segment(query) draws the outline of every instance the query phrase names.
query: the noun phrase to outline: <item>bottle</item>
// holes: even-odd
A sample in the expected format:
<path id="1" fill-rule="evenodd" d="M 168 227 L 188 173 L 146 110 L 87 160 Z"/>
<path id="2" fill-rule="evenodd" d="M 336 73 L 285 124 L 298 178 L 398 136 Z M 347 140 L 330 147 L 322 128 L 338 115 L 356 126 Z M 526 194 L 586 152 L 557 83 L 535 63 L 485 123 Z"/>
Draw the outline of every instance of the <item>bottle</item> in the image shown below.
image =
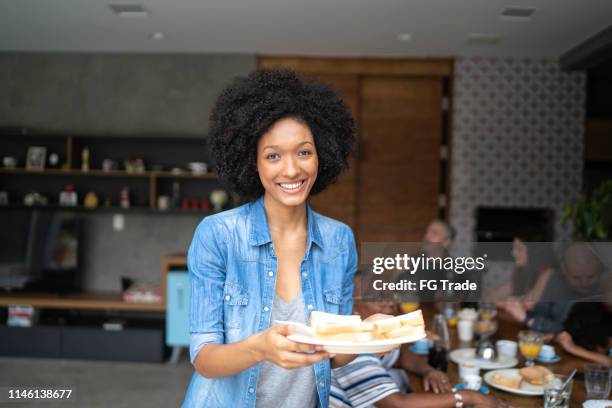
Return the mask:
<path id="1" fill-rule="evenodd" d="M 130 207 L 130 199 L 129 194 L 130 196 L 129 188 L 127 187 L 123 187 L 120 193 L 120 207 L 125 209 L 129 209 Z"/>
<path id="2" fill-rule="evenodd" d="M 89 171 L 90 167 L 89 158 L 90 160 L 90 154 L 89 149 L 90 148 L 86 147 L 82 150 L 82 163 L 81 170 L 85 172 L 85 171 Z"/>
<path id="3" fill-rule="evenodd" d="M 434 338 L 433 341 L 433 347 L 429 350 L 428 361 L 429 365 L 438 370 L 446 372 L 448 367 L 447 353 L 450 347 L 450 341 L 448 327 L 445 317 L 441 314 L 436 314 L 434 318 L 433 329 Z"/>
<path id="4" fill-rule="evenodd" d="M 179 183 L 175 181 L 172 185 L 172 208 L 176 209 L 181 208 L 180 195 L 180 185 Z"/>

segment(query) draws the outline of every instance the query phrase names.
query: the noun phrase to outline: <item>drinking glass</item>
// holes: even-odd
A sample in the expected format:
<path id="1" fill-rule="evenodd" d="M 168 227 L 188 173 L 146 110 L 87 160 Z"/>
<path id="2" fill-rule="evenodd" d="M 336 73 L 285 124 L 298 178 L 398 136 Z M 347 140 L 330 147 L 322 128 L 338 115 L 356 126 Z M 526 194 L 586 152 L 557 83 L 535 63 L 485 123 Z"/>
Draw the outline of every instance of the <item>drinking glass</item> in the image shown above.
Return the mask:
<path id="1" fill-rule="evenodd" d="M 573 380 L 571 381 L 563 388 L 562 387 L 568 377 L 565 375 L 555 374 L 553 379 L 544 384 L 544 408 L 569 408 L 572 388 L 573 384 Z"/>
<path id="2" fill-rule="evenodd" d="M 519 348 L 521 353 L 526 360 L 525 366 L 529 367 L 534 365 L 534 359 L 539 355 L 543 342 L 541 336 L 537 332 L 529 331 L 520 331 L 518 336 L 519 340 Z"/>
<path id="3" fill-rule="evenodd" d="M 611 389 L 611 370 L 601 365 L 595 364 L 587 364 L 584 366 L 585 380 L 585 386 L 588 398 L 599 399 L 607 399 Z"/>
<path id="4" fill-rule="evenodd" d="M 491 302 L 480 302 L 479 307 L 479 311 L 480 319 L 485 320 L 491 320 L 495 318 L 497 313 L 497 309 L 495 304 Z"/>
<path id="5" fill-rule="evenodd" d="M 404 302 L 400 304 L 400 309 L 402 313 L 406 314 L 414 311 L 418 309 L 420 305 L 419 302 Z"/>
<path id="6" fill-rule="evenodd" d="M 434 345 L 447 350 L 450 348 L 450 340 L 448 327 L 447 322 L 445 318 L 442 314 L 437 314 L 434 316 L 433 329 L 433 337 Z"/>

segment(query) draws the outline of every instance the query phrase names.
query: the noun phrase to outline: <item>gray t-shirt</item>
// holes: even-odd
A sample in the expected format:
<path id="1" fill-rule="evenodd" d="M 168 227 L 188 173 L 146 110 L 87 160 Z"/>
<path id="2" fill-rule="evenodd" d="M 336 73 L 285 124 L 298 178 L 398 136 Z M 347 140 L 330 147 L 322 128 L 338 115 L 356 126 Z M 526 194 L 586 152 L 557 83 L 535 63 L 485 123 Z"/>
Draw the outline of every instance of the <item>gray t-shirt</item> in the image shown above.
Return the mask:
<path id="1" fill-rule="evenodd" d="M 313 408 L 318 405 L 318 397 L 316 389 L 316 381 L 314 366 L 309 366 L 288 370 L 269 362 L 265 361 L 261 363 L 256 395 L 256 408 L 292 408 L 296 407 Z M 288 304 L 275 293 L 271 316 L 271 325 L 276 320 L 294 321 L 303 323 L 307 323 L 307 313 L 301 293 Z"/>

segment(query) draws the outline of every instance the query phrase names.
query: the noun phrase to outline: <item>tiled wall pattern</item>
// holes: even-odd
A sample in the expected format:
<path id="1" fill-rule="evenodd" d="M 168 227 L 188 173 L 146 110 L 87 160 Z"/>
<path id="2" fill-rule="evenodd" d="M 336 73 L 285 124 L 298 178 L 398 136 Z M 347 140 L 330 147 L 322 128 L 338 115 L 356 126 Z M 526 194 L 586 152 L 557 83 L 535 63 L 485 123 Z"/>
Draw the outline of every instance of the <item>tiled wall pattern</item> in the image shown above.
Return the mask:
<path id="1" fill-rule="evenodd" d="M 457 230 L 454 252 L 463 253 L 470 250 L 475 224 L 475 210 L 477 206 L 546 207 L 556 209 L 556 240 L 562 240 L 570 233 L 561 227 L 560 218 L 563 205 L 578 197 L 582 179 L 586 81 L 584 73 L 563 73 L 556 62 L 522 59 L 470 58 L 457 60 L 455 65 L 452 163 L 451 222 Z"/>

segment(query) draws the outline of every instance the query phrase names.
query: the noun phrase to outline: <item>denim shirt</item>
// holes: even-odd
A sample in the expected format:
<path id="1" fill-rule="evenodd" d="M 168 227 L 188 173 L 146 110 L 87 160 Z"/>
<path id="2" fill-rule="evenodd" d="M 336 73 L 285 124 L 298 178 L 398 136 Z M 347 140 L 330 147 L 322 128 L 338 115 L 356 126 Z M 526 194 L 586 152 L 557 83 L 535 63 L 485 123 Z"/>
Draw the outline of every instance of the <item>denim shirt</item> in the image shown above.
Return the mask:
<path id="1" fill-rule="evenodd" d="M 270 234 L 262 197 L 255 202 L 205 218 L 197 227 L 188 252 L 188 266 L 191 285 L 190 326 L 191 338 L 190 350 L 193 362 L 198 351 L 208 343 L 227 344 L 238 342 L 256 333 L 267 330 L 271 325 L 270 317 L 275 293 L 277 270 L 277 260 Z M 308 205 L 307 210 L 308 235 L 306 251 L 300 267 L 301 290 L 308 315 L 314 310 L 340 314 L 351 314 L 352 308 L 353 276 L 357 268 L 357 256 L 354 238 L 350 227 L 314 212 Z M 236 375 L 210 379 L 194 373 L 182 406 L 212 408 L 239 407 L 254 408 L 259 372 L 259 363 Z M 330 360 L 314 363 L 320 407 L 328 407 L 331 376 Z"/>

